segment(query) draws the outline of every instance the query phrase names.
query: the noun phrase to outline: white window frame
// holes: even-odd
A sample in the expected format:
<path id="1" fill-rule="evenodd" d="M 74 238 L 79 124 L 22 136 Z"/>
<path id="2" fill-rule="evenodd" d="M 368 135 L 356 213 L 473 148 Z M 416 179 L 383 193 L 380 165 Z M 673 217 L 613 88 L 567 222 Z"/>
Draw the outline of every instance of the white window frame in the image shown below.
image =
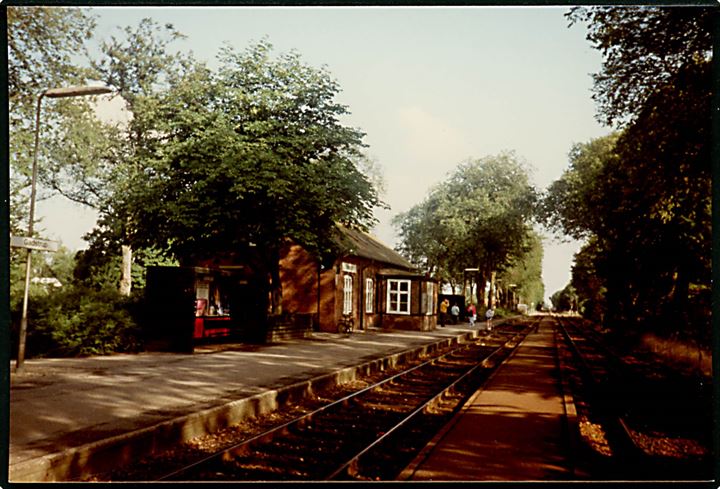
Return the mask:
<path id="1" fill-rule="evenodd" d="M 343 314 L 351 314 L 353 311 L 353 277 L 349 274 L 345 274 L 343 278 Z"/>
<path id="2" fill-rule="evenodd" d="M 411 280 L 403 279 L 387 279 L 387 302 L 386 309 L 388 314 L 395 314 L 410 315 L 411 305 Z M 406 296 L 405 308 L 400 307 L 403 302 L 400 298 Z M 396 297 L 396 307 L 392 308 L 393 301 L 393 297 Z M 402 285 L 406 285 L 406 290 L 402 290 Z"/>
<path id="3" fill-rule="evenodd" d="M 373 313 L 374 289 L 374 282 L 372 278 L 366 278 L 365 285 L 365 313 L 369 314 Z"/>

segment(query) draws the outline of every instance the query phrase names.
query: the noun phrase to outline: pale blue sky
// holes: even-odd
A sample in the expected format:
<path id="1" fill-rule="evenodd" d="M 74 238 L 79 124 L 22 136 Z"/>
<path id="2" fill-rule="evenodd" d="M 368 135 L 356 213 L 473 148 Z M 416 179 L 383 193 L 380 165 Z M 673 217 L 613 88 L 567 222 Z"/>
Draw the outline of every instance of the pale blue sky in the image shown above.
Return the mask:
<path id="1" fill-rule="evenodd" d="M 373 232 L 391 247 L 397 240 L 389 219 L 423 200 L 431 186 L 444 180 L 460 162 L 513 149 L 534 168 L 534 184 L 543 189 L 560 176 L 568 164 L 567 155 L 572 145 L 610 132 L 594 120 L 595 108 L 591 98 L 592 74 L 600 69 L 600 54 L 589 46 L 582 26 L 567 27 L 564 7 L 384 7 L 332 8 L 322 7 L 148 8 L 111 7 L 90 9 L 98 18 L 97 39 L 123 35 L 117 26 L 135 25 L 145 16 L 162 23 L 171 23 L 188 38 L 175 44 L 179 50 L 191 52 L 211 65 L 224 41 L 242 50 L 252 42 L 267 37 L 278 53 L 296 49 L 308 65 L 325 66 L 343 89 L 338 98 L 352 113 L 344 122 L 365 131 L 369 154 L 382 167 L 387 189 L 384 199 L 392 208 L 377 214 L 381 222 Z M 39 204 L 39 213 L 47 216 L 43 224 L 50 237 L 60 238 L 70 249 L 84 246 L 78 237 L 92 228 L 93 214 L 55 200 Z M 579 243 L 559 244 L 549 240 L 545 244 L 544 278 L 547 298 L 569 282 L 572 257 Z"/>

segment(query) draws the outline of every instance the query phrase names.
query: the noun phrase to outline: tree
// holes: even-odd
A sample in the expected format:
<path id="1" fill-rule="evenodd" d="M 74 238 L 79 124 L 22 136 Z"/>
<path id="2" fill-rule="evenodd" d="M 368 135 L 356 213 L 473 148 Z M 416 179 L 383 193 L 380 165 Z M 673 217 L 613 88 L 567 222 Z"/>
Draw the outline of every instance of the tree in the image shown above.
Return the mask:
<path id="1" fill-rule="evenodd" d="M 76 8 L 23 6 L 8 6 L 7 11 L 8 66 L 7 77 L 11 126 L 22 123 L 33 111 L 37 96 L 45 89 L 58 86 L 64 86 L 69 82 L 76 81 L 83 78 L 84 71 L 71 61 L 71 55 L 85 51 L 84 42 L 91 37 L 95 26 L 95 19 L 84 11 Z"/>
<path id="2" fill-rule="evenodd" d="M 373 223 L 372 210 L 380 203 L 375 189 L 354 163 L 361 153 L 363 134 L 358 130 L 341 125 L 339 120 L 348 110 L 333 100 L 340 89 L 328 72 L 304 64 L 296 52 L 272 58 L 272 44 L 264 40 L 239 53 L 228 47 L 221 52 L 221 68 L 216 75 L 200 65 L 189 66 L 183 74 L 169 80 L 171 86 L 156 108 L 166 123 L 158 128 L 164 140 L 144 161 L 145 169 L 141 176 L 143 185 L 135 185 L 122 203 L 132 210 L 137 229 L 134 236 L 136 244 L 166 249 L 183 264 L 233 253 L 253 257 L 272 294 L 270 309 L 273 314 L 280 313 L 282 292 L 279 279 L 279 260 L 281 247 L 289 238 L 320 258 L 335 250 L 333 232 L 337 223 L 366 230 Z"/>
<path id="3" fill-rule="evenodd" d="M 11 6 L 6 9 L 7 13 L 8 84 L 9 122 L 10 190 L 12 203 L 11 212 L 11 229 L 19 228 L 21 222 L 27 219 L 25 190 L 30 186 L 31 163 L 33 158 L 33 137 L 37 99 L 41 92 L 48 88 L 65 86 L 82 81 L 84 72 L 71 61 L 71 54 L 84 51 L 84 41 L 91 37 L 95 19 L 78 9 L 19 6 Z M 44 120 L 50 125 L 58 116 L 55 105 L 45 106 Z"/>
<path id="4" fill-rule="evenodd" d="M 515 305 L 508 303 L 509 299 L 514 298 L 516 303 L 521 302 L 539 304 L 543 303 L 544 289 L 542 278 L 543 247 L 541 238 L 536 232 L 532 231 L 527 236 L 526 252 L 516 257 L 507 269 L 500 273 L 498 277 L 504 287 L 504 291 L 508 305 Z"/>
<path id="5" fill-rule="evenodd" d="M 104 142 L 102 147 L 95 146 L 96 154 L 77 156 L 74 152 L 68 156 L 78 160 L 70 175 L 75 184 L 73 189 L 76 199 L 97 207 L 100 214 L 99 224 L 102 231 L 91 235 L 91 239 L 111 239 L 119 249 L 122 256 L 120 293 L 129 296 L 132 285 L 132 237 L 136 225 L 128 209 L 122 205 L 124 195 L 128 193 L 131 187 L 141 181 L 145 171 L 144 160 L 155 152 L 164 139 L 161 127 L 164 122 L 159 119 L 158 104 L 168 86 L 169 81 L 193 61 L 189 58 L 167 52 L 170 43 L 183 37 L 170 23 L 162 26 L 148 18 L 142 20 L 136 28 L 126 27 L 123 31 L 123 38 L 112 37 L 101 45 L 102 55 L 91 63 L 95 74 L 108 85 L 114 87 L 125 102 L 127 111 L 132 115 L 129 121 L 124 127 L 103 128 Z"/>
<path id="6" fill-rule="evenodd" d="M 91 37 L 95 24 L 94 18 L 81 9 L 56 7 L 10 6 L 6 8 L 7 18 L 7 57 L 8 123 L 8 134 L 10 218 L 9 229 L 12 235 L 25 235 L 28 229 L 29 201 L 34 144 L 35 118 L 38 97 L 45 89 L 83 84 L 88 72 L 72 62 L 72 54 L 85 52 L 84 42 Z M 44 103 L 42 107 L 43 129 L 60 126 L 69 111 L 85 105 L 85 100 L 67 99 L 59 103 Z M 14 248 L 10 252 L 11 301 L 13 305 L 19 302 L 23 289 L 15 285 L 22 284 L 21 251 Z M 38 165 L 41 169 L 51 158 L 45 158 L 42 151 L 38 156 Z M 43 142 L 48 142 L 50 135 L 43 133 Z"/>
<path id="7" fill-rule="evenodd" d="M 396 217 L 394 223 L 400 228 L 401 240 L 400 250 L 416 262 L 425 261 L 427 271 L 434 271 L 438 277 L 451 277 L 460 282 L 466 268 L 478 268 L 478 284 L 492 283 L 496 273 L 503 270 L 529 249 L 527 238 L 531 230 L 530 222 L 535 212 L 536 191 L 529 183 L 529 173 L 526 165 L 513 152 L 505 152 L 498 155 L 468 161 L 460 165 L 447 181 L 436 187 L 423 203 Z M 493 284 L 488 297 L 493 297 Z"/>
<path id="8" fill-rule="evenodd" d="M 571 24 L 583 23 L 588 26 L 587 40 L 604 55 L 602 71 L 594 75 L 594 99 L 598 104 L 598 117 L 609 125 L 616 123 L 631 124 L 648 106 L 650 98 L 676 83 L 678 73 L 694 69 L 708 70 L 712 56 L 712 35 L 714 28 L 715 8 L 705 7 L 574 7 L 566 14 Z"/>
<path id="9" fill-rule="evenodd" d="M 556 292 L 552 295 L 550 299 L 555 310 L 560 312 L 569 311 L 577 311 L 577 296 L 574 288 L 572 285 L 568 285 L 563 289 Z"/>
<path id="10" fill-rule="evenodd" d="M 455 259 L 459 247 L 453 245 L 459 237 L 458 233 L 465 224 L 465 219 L 459 219 L 447 213 L 453 206 L 451 197 L 443 183 L 434 187 L 426 198 L 421 203 L 414 206 L 407 212 L 399 214 L 393 218 L 393 223 L 400 231 L 401 240 L 398 249 L 408 260 L 422 271 L 454 286 L 463 276 L 462 262 Z"/>
<path id="11" fill-rule="evenodd" d="M 599 105 L 599 117 L 622 128 L 616 137 L 575 147 L 581 151 L 571 157 L 572 168 L 551 186 L 547 203 L 555 212 L 559 226 L 574 235 L 592 239 L 577 268 L 579 276 L 591 270 L 596 273 L 601 282 L 589 288 L 597 298 L 602 297 L 607 309 L 606 322 L 610 325 L 634 323 L 668 332 L 686 326 L 688 318 L 703 318 L 697 311 L 709 311 L 706 291 L 710 289 L 711 141 L 711 28 L 714 11 L 702 8 L 597 8 L 574 8 L 569 15 L 571 22 L 588 22 L 588 38 L 604 55 L 603 69 L 595 78 L 595 97 Z M 701 326 L 691 326 L 699 331 L 710 325 L 707 314 Z"/>
<path id="12" fill-rule="evenodd" d="M 84 42 L 91 37 L 95 24 L 94 18 L 80 9 L 52 7 L 10 6 L 7 10 L 8 71 L 9 133 L 9 149 L 11 173 L 11 195 L 13 199 L 11 226 L 18 226 L 18 220 L 27 220 L 25 190 L 30 187 L 31 164 L 33 159 L 33 139 L 37 98 L 46 89 L 83 83 L 88 72 L 72 62 L 71 55 L 85 50 Z M 45 104 L 43 116 L 44 127 L 52 127 L 64 115 L 62 109 L 72 106 L 72 101 L 62 104 Z M 73 99 L 76 105 L 83 102 Z"/>
<path id="13" fill-rule="evenodd" d="M 568 235 L 579 240 L 585 239 L 601 233 L 604 216 L 598 210 L 606 207 L 607 197 L 603 179 L 605 170 L 610 161 L 616 157 L 614 150 L 619 134 L 614 133 L 607 136 L 594 139 L 586 143 L 574 144 L 569 153 L 569 166 L 558 180 L 554 181 L 545 192 L 538 208 L 540 218 L 547 227 L 559 233 Z"/>
<path id="14" fill-rule="evenodd" d="M 571 284 L 576 292 L 578 300 L 578 311 L 585 317 L 591 320 L 603 323 L 606 307 L 606 280 L 603 273 L 598 270 L 602 265 L 603 254 L 599 246 L 598 238 L 593 237 L 574 255 L 574 263 L 572 267 L 572 277 Z"/>

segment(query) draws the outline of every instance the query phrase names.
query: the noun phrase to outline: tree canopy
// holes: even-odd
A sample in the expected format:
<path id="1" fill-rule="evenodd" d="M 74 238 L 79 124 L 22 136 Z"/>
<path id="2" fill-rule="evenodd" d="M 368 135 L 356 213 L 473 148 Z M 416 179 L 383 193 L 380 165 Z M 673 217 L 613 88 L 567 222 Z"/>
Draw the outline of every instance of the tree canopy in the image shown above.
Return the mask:
<path id="1" fill-rule="evenodd" d="M 590 239 L 577 258 L 572 281 L 578 293 L 588 295 L 595 316 L 603 316 L 608 324 L 636 324 L 670 332 L 680 330 L 699 332 L 709 327 L 709 309 L 711 233 L 711 30 L 712 10 L 699 8 L 621 8 L 596 7 L 573 9 L 569 16 L 573 22 L 588 22 L 588 38 L 604 54 L 603 70 L 595 76 L 595 93 L 600 116 L 619 127 L 619 133 L 575 146 L 570 155 L 570 168 L 549 188 L 544 202 L 545 214 L 556 226 L 574 237 Z M 596 310 L 600 303 L 605 311 Z"/>
<path id="2" fill-rule="evenodd" d="M 279 250 L 286 239 L 291 239 L 320 257 L 334 249 L 333 234 L 336 222 L 366 230 L 373 222 L 373 208 L 380 203 L 375 188 L 354 163 L 362 151 L 362 131 L 341 125 L 340 118 L 348 112 L 346 107 L 333 101 L 340 88 L 327 71 L 304 64 L 296 52 L 273 58 L 271 43 L 263 40 L 240 53 L 227 46 L 220 54 L 221 69 L 215 74 L 200 64 L 189 64 L 169 80 L 170 86 L 154 107 L 163 123 L 155 128 L 162 142 L 143 159 L 143 171 L 136 175 L 137 181 L 122 199 L 132 212 L 136 230 L 133 238 L 136 244 L 166 249 L 183 263 L 235 252 L 255 253 L 277 287 Z"/>
<path id="3" fill-rule="evenodd" d="M 536 192 L 529 182 L 529 170 L 526 164 L 512 152 L 505 152 L 498 155 L 468 161 L 460 165 L 448 180 L 434 187 L 426 199 L 406 212 L 395 217 L 394 222 L 400 231 L 401 241 L 399 249 L 415 263 L 427 271 L 451 283 L 462 282 L 465 268 L 479 268 L 479 283 L 485 283 L 493 272 L 501 271 L 528 250 L 528 237 L 532 229 L 530 224 L 535 212 Z"/>
<path id="4" fill-rule="evenodd" d="M 566 15 L 572 24 L 579 23 L 587 24 L 587 40 L 604 55 L 602 70 L 594 75 L 594 98 L 598 104 L 598 117 L 608 124 L 619 123 L 630 123 L 647 107 L 651 96 L 676 85 L 678 74 L 689 71 L 708 69 L 712 55 L 712 37 L 715 9 L 706 7 L 604 7 L 575 7 Z"/>
<path id="5" fill-rule="evenodd" d="M 91 37 L 95 22 L 93 18 L 80 9 L 56 7 L 22 6 L 8 6 L 7 11 L 7 40 L 8 70 L 7 75 L 9 136 L 10 194 L 12 200 L 10 227 L 13 233 L 21 233 L 21 226 L 28 217 L 28 190 L 30 186 L 31 164 L 33 157 L 33 139 L 38 96 L 47 89 L 83 83 L 87 74 L 87 70 L 77 66 L 71 55 L 85 51 L 84 42 Z M 45 102 L 42 115 L 43 128 L 50 128 L 65 116 L 70 108 L 84 105 L 83 99 L 67 99 L 54 103 Z"/>

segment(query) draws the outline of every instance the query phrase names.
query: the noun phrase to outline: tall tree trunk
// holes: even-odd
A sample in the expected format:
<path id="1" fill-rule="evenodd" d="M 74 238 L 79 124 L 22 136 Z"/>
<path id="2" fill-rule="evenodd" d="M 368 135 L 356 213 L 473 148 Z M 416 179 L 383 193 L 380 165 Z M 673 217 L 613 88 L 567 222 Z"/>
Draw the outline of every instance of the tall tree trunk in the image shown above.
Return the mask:
<path id="1" fill-rule="evenodd" d="M 122 261 L 121 278 L 119 288 L 120 295 L 126 296 L 130 296 L 132 285 L 131 271 L 132 263 L 132 249 L 130 245 L 122 245 Z"/>
<path id="2" fill-rule="evenodd" d="M 477 306 L 478 310 L 485 305 L 485 275 L 481 270 L 477 274 L 476 287 L 476 298 Z"/>
<path id="3" fill-rule="evenodd" d="M 490 288 L 488 294 L 488 301 L 489 307 L 494 309 L 496 305 L 496 292 L 495 288 L 496 272 L 494 271 L 490 273 Z"/>
<path id="4" fill-rule="evenodd" d="M 273 315 L 278 315 L 282 314 L 282 284 L 280 278 L 280 254 L 277 249 L 273 248 L 269 253 L 270 262 L 269 260 L 270 278 L 271 283 L 270 286 L 270 297 L 271 307 L 270 313 Z"/>

